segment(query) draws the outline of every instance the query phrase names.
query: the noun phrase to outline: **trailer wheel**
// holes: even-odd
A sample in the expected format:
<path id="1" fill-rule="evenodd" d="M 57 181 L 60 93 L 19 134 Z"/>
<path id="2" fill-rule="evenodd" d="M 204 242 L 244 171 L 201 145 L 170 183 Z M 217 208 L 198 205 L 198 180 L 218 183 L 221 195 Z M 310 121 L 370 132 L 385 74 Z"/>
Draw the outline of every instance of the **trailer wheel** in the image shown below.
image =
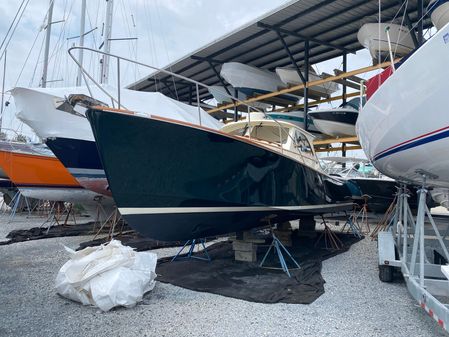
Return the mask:
<path id="1" fill-rule="evenodd" d="M 379 279 L 383 282 L 392 282 L 393 280 L 393 268 L 392 266 L 384 265 L 379 265 Z"/>

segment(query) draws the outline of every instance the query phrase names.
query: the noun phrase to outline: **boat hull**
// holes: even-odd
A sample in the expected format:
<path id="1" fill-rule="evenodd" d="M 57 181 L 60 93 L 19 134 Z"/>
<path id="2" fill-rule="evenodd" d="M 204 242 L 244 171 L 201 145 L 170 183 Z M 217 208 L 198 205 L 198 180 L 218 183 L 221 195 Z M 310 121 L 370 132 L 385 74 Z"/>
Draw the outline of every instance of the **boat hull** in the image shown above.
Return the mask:
<path id="1" fill-rule="evenodd" d="M 130 225 L 144 235 L 161 240 L 181 240 L 222 234 L 298 218 L 303 215 L 325 212 L 331 198 L 326 192 L 324 179 L 318 172 L 291 159 L 262 146 L 255 145 L 253 141 L 206 128 L 159 119 L 147 119 L 127 115 L 96 110 L 89 110 L 87 115 L 92 127 L 102 161 L 112 193 L 122 215 Z"/>
<path id="2" fill-rule="evenodd" d="M 96 194 L 90 191 L 86 191 L 67 170 L 57 158 L 45 155 L 41 155 L 33 153 L 24 153 L 22 148 L 19 153 L 12 150 L 10 145 L 6 144 L 2 144 L 0 151 L 0 165 L 23 195 L 31 198 L 54 201 L 63 201 L 81 203 L 85 204 L 92 203 L 96 203 Z M 25 145 L 20 146 L 25 148 Z"/>
<path id="3" fill-rule="evenodd" d="M 389 54 L 388 53 L 390 49 L 390 43 L 388 42 L 387 29 L 390 37 L 391 46 L 394 56 L 398 57 L 406 55 L 414 49 L 414 44 L 407 28 L 400 25 L 388 23 L 367 23 L 362 26 L 358 32 L 357 37 L 360 44 L 369 50 L 373 59 L 377 59 L 379 51 L 380 51 L 382 57 Z"/>
<path id="4" fill-rule="evenodd" d="M 288 85 L 297 85 L 303 83 L 299 75 L 295 69 L 287 68 L 276 68 L 276 72 L 282 81 L 284 83 Z M 314 86 L 310 86 L 310 90 L 311 89 L 325 96 L 329 96 L 331 94 L 335 92 L 339 89 L 338 84 L 333 82 L 323 83 L 324 84 Z M 322 79 L 321 77 L 314 73 L 309 72 L 309 82 L 317 81 Z"/>
<path id="5" fill-rule="evenodd" d="M 361 195 L 355 196 L 361 206 L 364 202 L 362 196 L 365 195 L 369 196 L 367 200 L 368 210 L 375 213 L 385 213 L 393 202 L 398 191 L 399 185 L 396 181 L 388 179 L 372 178 L 352 178 L 348 180 L 354 184 L 359 188 Z M 409 197 L 408 202 L 411 209 L 416 210 L 418 205 L 417 202 L 418 201 L 416 188 L 409 188 Z M 429 196 L 427 203 L 428 207 L 433 207 L 434 203 Z"/>
<path id="6" fill-rule="evenodd" d="M 95 141 L 94 141 L 58 137 L 46 139 L 46 144 L 74 177 L 82 187 L 108 197 L 112 197 L 107 179 L 100 159 Z"/>
<path id="7" fill-rule="evenodd" d="M 426 183 L 433 186 L 449 187 L 449 158 L 446 154 L 449 146 L 449 115 L 447 111 L 447 107 L 449 68 L 446 63 L 449 58 L 449 27 L 447 24 L 403 63 L 382 85 L 367 102 L 360 114 L 356 126 L 359 139 L 365 153 L 379 171 L 397 180 L 421 185 L 423 181 L 422 173 L 426 174 Z M 425 68 L 418 66 L 426 64 Z"/>
<path id="8" fill-rule="evenodd" d="M 309 116 L 311 117 L 314 122 L 315 127 L 321 132 L 328 135 L 337 137 L 342 136 L 356 136 L 355 126 L 358 116 L 358 111 L 352 109 L 348 109 L 340 108 L 338 109 L 334 109 L 315 111 L 309 112 Z"/>

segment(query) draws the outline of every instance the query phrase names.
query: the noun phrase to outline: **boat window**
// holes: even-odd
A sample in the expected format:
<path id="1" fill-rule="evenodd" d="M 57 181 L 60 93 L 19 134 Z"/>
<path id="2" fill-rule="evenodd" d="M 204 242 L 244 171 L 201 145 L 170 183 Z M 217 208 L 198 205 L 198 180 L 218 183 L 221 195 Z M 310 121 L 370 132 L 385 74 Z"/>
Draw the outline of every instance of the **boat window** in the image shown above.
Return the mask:
<path id="1" fill-rule="evenodd" d="M 313 153 L 311 146 L 306 136 L 299 131 L 297 129 L 295 132 L 295 145 L 301 152 L 306 153 Z"/>
<path id="2" fill-rule="evenodd" d="M 229 133 L 232 135 L 241 136 L 245 136 L 248 130 L 248 124 L 246 124 L 245 127 L 235 130 Z"/>
<path id="3" fill-rule="evenodd" d="M 287 142 L 288 136 L 288 129 L 284 128 L 283 127 L 283 131 L 278 125 L 270 126 L 272 125 L 257 125 L 252 127 L 251 132 L 251 137 L 254 138 L 274 143 L 281 143 L 283 144 Z M 281 131 L 281 136 L 280 134 Z"/>

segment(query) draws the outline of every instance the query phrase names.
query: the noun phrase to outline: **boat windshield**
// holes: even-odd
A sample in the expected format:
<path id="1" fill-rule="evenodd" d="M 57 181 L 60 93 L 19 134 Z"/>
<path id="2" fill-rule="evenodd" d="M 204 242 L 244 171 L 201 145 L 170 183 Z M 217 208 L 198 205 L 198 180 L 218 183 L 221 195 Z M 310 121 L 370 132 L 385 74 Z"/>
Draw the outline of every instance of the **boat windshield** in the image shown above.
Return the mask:
<path id="1" fill-rule="evenodd" d="M 282 128 L 276 125 L 256 125 L 251 128 L 251 137 L 261 140 L 267 141 L 273 143 L 277 143 L 284 144 L 287 142 L 289 130 L 286 128 Z"/>
<path id="2" fill-rule="evenodd" d="M 289 129 L 285 127 L 281 127 L 277 125 L 267 125 L 265 124 L 253 125 L 250 129 L 246 123 L 245 127 L 235 130 L 230 133 L 234 135 L 245 136 L 249 136 L 252 138 L 272 143 L 283 144 L 287 143 L 289 133 Z"/>

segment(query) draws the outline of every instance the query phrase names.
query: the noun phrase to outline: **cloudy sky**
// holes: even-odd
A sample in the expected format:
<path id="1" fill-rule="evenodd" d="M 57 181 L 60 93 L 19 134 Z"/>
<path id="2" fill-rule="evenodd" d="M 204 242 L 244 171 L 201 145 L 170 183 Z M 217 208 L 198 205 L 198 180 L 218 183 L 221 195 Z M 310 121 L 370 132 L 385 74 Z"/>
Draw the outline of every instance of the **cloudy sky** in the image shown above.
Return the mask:
<path id="1" fill-rule="evenodd" d="M 150 64 L 161 67 L 210 42 L 265 13 L 287 2 L 286 0 L 222 0 L 218 1 L 206 0 L 114 0 L 114 19 L 112 38 L 137 38 L 137 40 L 112 42 L 112 52 Z M 45 20 L 48 10 L 49 0 L 27 0 L 28 5 L 7 49 L 6 90 L 16 86 L 39 86 L 42 74 L 42 64 L 45 29 Z M 52 29 L 48 80 L 53 82 L 47 86 L 71 86 L 75 84 L 76 70 L 67 53 L 68 48 L 78 43 L 78 39 L 72 37 L 79 36 L 80 24 L 81 0 L 55 0 Z M 85 45 L 97 49 L 101 44 L 106 0 L 88 0 L 86 31 L 94 29 L 92 33 L 86 36 Z M 21 1 L 10 1 L 0 0 L 0 11 L 3 15 L 0 21 L 0 39 L 5 36 Z M 15 129 L 19 128 L 28 135 L 29 131 L 14 119 L 14 103 L 5 110 L 3 126 Z M 349 54 L 349 63 L 352 68 L 367 66 L 370 60 L 367 52 L 361 51 L 357 57 Z M 124 83 L 130 83 L 135 81 L 145 74 L 144 70 L 137 71 L 133 66 L 123 70 Z M 85 55 L 85 65 L 93 75 L 98 76 L 99 68 L 98 58 L 91 55 Z M 319 70 L 329 72 L 341 66 L 341 59 L 319 65 Z"/>

